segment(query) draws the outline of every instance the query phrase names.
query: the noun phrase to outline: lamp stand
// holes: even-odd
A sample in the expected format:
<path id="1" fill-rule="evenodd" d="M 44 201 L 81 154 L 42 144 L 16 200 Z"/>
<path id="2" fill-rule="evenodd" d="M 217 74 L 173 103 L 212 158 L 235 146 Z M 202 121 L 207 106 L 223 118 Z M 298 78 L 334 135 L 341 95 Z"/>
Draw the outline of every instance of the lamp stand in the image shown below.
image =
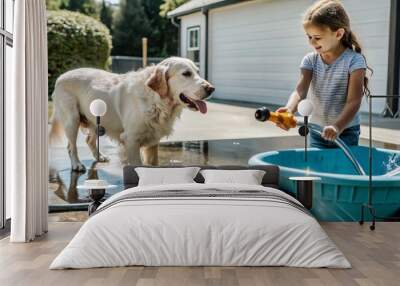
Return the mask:
<path id="1" fill-rule="evenodd" d="M 373 166 L 372 137 L 372 98 L 390 98 L 399 99 L 400 95 L 368 95 L 369 111 L 368 110 L 369 116 L 369 169 L 368 192 L 368 202 L 361 205 L 361 218 L 359 222 L 360 225 L 364 224 L 364 214 L 365 210 L 368 210 L 372 218 L 372 223 L 370 226 L 370 230 L 375 230 L 376 218 L 385 220 L 389 220 L 396 221 L 400 220 L 400 217 L 392 217 L 388 218 L 380 217 L 376 215 L 376 210 L 373 204 L 372 199 L 372 187 L 373 179 L 372 170 Z"/>
<path id="2" fill-rule="evenodd" d="M 96 133 L 97 157 L 97 162 L 100 162 L 100 153 L 99 148 L 100 142 L 99 137 L 104 135 L 105 133 L 105 129 L 104 127 L 100 125 L 100 116 L 96 116 Z"/>
<path id="3" fill-rule="evenodd" d="M 308 143 L 307 136 L 309 132 L 308 123 L 308 116 L 304 116 L 304 125 L 301 126 L 298 131 L 300 135 L 305 137 L 305 149 L 304 158 L 307 163 Z"/>
<path id="4" fill-rule="evenodd" d="M 304 137 L 305 137 L 305 152 L 304 157 L 305 155 L 305 160 L 307 163 L 307 159 L 308 149 L 307 151 L 308 145 L 307 139 L 308 131 L 308 116 L 305 116 L 304 119 L 304 124 L 306 131 L 306 133 Z"/>
<path id="5" fill-rule="evenodd" d="M 97 140 L 96 138 L 97 143 L 96 141 L 97 149 L 97 162 L 99 162 L 99 136 L 100 136 L 99 133 L 100 127 L 99 129 L 100 125 L 100 116 L 96 116 L 96 134 Z"/>

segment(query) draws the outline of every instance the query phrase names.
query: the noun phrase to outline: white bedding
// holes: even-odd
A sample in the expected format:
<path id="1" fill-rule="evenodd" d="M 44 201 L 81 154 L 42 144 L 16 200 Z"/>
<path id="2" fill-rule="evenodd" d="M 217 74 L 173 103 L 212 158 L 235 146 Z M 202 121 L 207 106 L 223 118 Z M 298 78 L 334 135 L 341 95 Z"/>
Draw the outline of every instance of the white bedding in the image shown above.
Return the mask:
<path id="1" fill-rule="evenodd" d="M 158 198 L 123 201 L 113 204 L 116 200 L 133 192 L 180 190 L 204 190 L 211 189 L 235 191 L 244 190 L 260 190 L 283 196 L 294 202 L 299 202 L 277 189 L 251 185 L 225 184 L 198 184 L 194 183 L 159 186 L 145 186 L 128 189 L 111 197 L 100 206 L 98 213 L 88 219 L 68 245 L 51 264 L 50 269 L 108 267 L 134 265 L 157 266 L 192 266 L 196 265 L 233 266 L 281 266 L 351 268 L 350 264 L 313 217 L 295 207 L 287 204 L 255 198 L 237 198 L 233 197 L 219 198 L 206 197 Z"/>

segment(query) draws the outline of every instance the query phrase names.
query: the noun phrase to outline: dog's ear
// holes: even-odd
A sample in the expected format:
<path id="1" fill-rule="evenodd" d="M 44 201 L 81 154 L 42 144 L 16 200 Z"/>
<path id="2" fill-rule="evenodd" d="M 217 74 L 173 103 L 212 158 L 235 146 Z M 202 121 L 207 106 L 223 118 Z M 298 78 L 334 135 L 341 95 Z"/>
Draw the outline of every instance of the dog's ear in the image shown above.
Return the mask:
<path id="1" fill-rule="evenodd" d="M 146 82 L 146 85 L 159 94 L 161 98 L 164 98 L 168 96 L 168 85 L 167 80 L 168 82 L 168 76 L 167 72 L 168 68 L 166 66 L 158 65 L 153 72 L 149 78 Z"/>

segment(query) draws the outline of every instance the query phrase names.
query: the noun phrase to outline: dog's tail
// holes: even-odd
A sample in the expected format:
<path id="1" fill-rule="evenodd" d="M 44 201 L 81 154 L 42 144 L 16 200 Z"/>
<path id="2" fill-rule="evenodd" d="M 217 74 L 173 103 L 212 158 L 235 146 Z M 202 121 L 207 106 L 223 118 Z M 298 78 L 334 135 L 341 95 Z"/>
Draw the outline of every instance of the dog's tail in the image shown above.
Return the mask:
<path id="1" fill-rule="evenodd" d="M 49 135 L 49 145 L 51 146 L 58 145 L 62 143 L 62 136 L 64 132 L 63 127 L 60 121 L 57 116 L 57 111 L 53 101 L 53 111 L 51 121 L 51 125 Z"/>

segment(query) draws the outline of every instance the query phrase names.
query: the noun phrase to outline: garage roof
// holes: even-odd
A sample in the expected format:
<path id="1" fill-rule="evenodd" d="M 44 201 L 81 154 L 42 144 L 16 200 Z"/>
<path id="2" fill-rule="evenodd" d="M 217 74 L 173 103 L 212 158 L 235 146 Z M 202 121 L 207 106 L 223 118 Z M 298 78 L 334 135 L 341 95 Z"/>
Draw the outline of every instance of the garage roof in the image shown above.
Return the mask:
<path id="1" fill-rule="evenodd" d="M 250 1 L 248 0 L 192 0 L 180 6 L 174 10 L 169 12 L 167 15 L 169 18 L 178 17 L 190 14 L 201 11 L 203 9 L 210 9 L 220 7 L 237 3 L 246 1 Z"/>

